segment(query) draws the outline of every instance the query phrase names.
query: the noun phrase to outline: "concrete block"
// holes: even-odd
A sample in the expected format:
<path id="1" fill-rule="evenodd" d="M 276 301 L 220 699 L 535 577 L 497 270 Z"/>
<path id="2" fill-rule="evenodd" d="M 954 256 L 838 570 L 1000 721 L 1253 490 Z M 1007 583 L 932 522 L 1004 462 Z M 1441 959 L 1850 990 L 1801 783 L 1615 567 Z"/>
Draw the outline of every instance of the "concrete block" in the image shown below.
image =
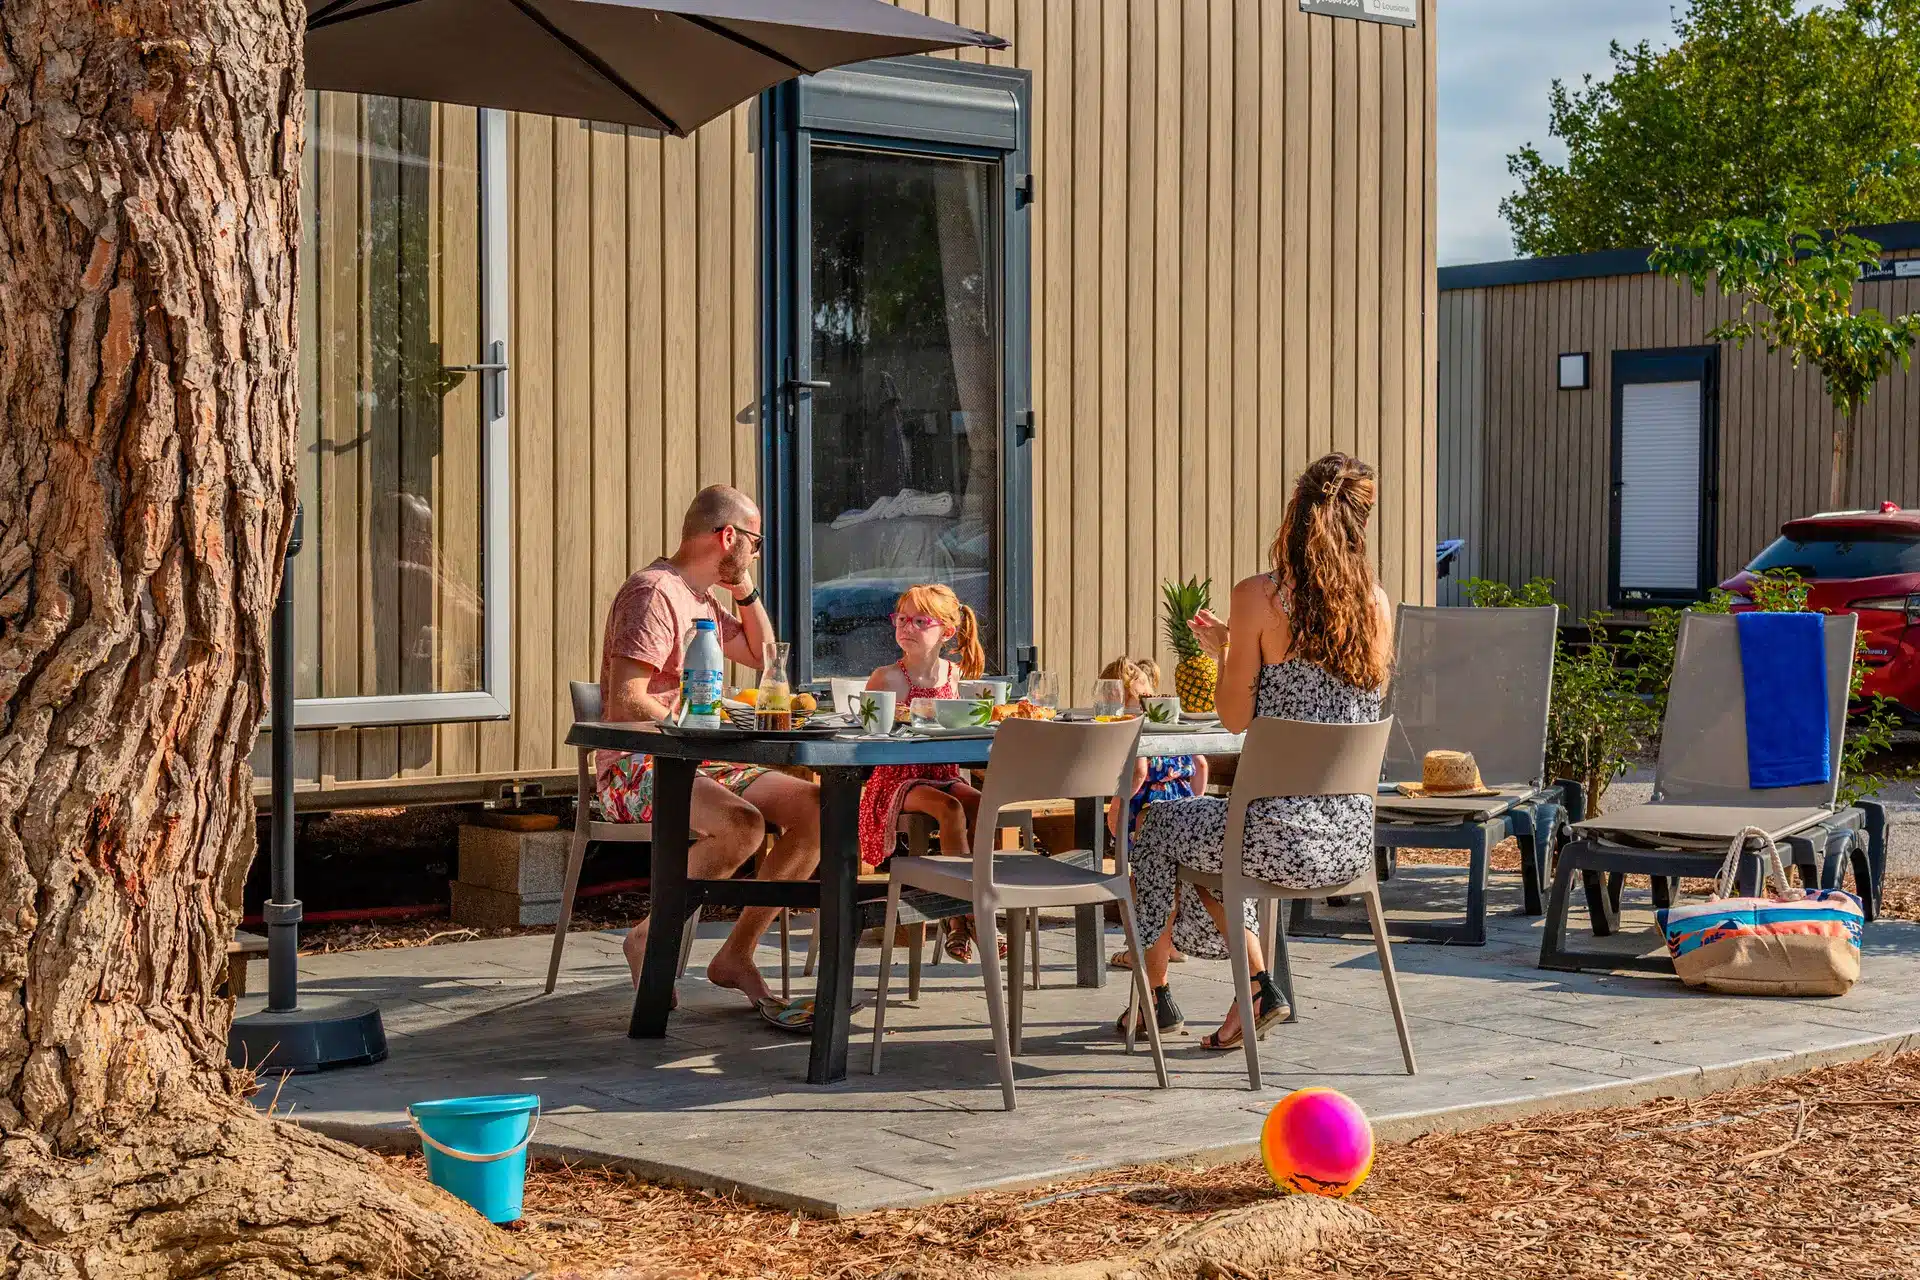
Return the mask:
<path id="1" fill-rule="evenodd" d="M 557 898 L 562 895 L 571 831 L 522 832 L 464 824 L 459 833 L 458 880 L 469 885 L 536 898 Z"/>
<path id="2" fill-rule="evenodd" d="M 488 928 L 555 924 L 559 918 L 560 896 L 538 897 L 508 892 L 456 880 L 451 882 L 451 920 L 456 925 Z"/>

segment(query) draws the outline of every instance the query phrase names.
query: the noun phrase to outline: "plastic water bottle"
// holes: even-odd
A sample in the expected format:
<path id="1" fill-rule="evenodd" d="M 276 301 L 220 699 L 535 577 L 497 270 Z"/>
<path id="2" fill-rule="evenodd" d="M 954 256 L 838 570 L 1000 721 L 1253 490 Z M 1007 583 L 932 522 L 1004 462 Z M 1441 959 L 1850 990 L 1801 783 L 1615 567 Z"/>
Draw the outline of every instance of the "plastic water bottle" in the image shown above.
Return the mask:
<path id="1" fill-rule="evenodd" d="M 682 707 L 680 722 L 684 727 L 721 729 L 723 723 L 721 701 L 724 684 L 724 657 L 718 637 L 717 625 L 712 619 L 698 619 L 684 638 L 683 661 L 680 696 Z"/>

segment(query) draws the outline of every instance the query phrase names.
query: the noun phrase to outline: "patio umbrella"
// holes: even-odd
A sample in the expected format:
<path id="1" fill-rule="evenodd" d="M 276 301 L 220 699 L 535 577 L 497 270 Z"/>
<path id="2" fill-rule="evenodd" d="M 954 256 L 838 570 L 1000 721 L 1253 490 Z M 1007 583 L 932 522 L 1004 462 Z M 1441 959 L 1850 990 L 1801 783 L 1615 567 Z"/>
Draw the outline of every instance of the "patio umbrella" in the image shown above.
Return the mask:
<path id="1" fill-rule="evenodd" d="M 660 130 L 682 136 L 776 83 L 843 64 L 955 47 L 1006 47 L 999 37 L 916 14 L 880 0 L 307 0 L 306 74 L 308 87 L 432 100 L 580 118 Z"/>

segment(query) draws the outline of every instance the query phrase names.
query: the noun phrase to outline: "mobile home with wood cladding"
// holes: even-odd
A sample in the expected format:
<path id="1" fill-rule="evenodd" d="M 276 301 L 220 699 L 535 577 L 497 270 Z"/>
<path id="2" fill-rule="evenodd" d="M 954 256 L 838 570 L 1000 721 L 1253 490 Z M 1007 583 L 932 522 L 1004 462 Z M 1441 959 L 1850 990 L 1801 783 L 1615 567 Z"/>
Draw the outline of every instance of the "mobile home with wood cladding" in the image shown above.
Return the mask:
<path id="1" fill-rule="evenodd" d="M 1009 50 L 861 65 L 783 86 L 682 140 L 567 119 L 333 94 L 309 95 L 302 272 L 302 549 L 295 559 L 297 780 L 301 807 L 487 798 L 509 780 L 571 785 L 567 681 L 596 678 L 606 607 L 628 573 L 672 549 L 682 508 L 701 484 L 728 481 L 757 496 L 767 520 L 760 579 L 802 680 L 864 672 L 886 657 L 885 611 L 909 581 L 946 580 L 982 614 L 991 670 L 1052 669 L 1078 697 L 1112 655 L 1166 653 L 1157 614 L 1162 578 L 1210 575 L 1222 601 L 1231 580 L 1261 568 L 1293 475 L 1332 448 L 1372 460 L 1382 481 L 1371 551 L 1395 599 L 1431 601 L 1435 527 L 1434 0 L 899 0 L 915 8 L 1007 37 Z M 266 734 L 254 759 L 264 789 Z"/>
<path id="2" fill-rule="evenodd" d="M 1440 269 L 1437 488 L 1438 536 L 1466 540 L 1451 580 L 1439 584 L 1442 603 L 1461 603 L 1461 582 L 1473 576 L 1514 584 L 1546 576 L 1574 617 L 1690 602 L 1738 571 L 1776 537 L 1783 521 L 1825 508 L 1834 412 L 1818 371 L 1750 341 L 1744 349 L 1708 339 L 1709 330 L 1738 317 L 1738 302 L 1650 273 L 1644 250 L 1627 250 Z M 1920 367 L 1882 379 L 1858 415 L 1847 506 L 1920 506 Z M 1920 310 L 1920 223 L 1900 223 L 1862 231 L 1883 246 L 1885 260 L 1856 287 L 1856 304 L 1892 315 Z"/>

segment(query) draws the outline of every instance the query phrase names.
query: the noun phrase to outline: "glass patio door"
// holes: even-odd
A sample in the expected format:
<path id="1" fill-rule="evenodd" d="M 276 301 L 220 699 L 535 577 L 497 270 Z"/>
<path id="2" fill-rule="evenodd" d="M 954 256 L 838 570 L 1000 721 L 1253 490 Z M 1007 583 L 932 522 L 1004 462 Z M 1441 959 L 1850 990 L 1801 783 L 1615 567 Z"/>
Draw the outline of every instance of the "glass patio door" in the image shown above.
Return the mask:
<path id="1" fill-rule="evenodd" d="M 1027 427 L 1024 76 L 988 68 L 904 59 L 808 79 L 770 102 L 770 289 L 766 493 L 771 527 L 770 585 L 782 632 L 794 638 L 803 680 L 864 673 L 898 657 L 889 616 L 901 591 L 917 583 L 945 583 L 978 614 L 989 671 L 1018 673 L 1029 658 Z"/>
<path id="2" fill-rule="evenodd" d="M 296 624 L 296 723 L 300 728 L 499 718 L 508 710 L 507 506 L 505 141 L 501 114 L 468 107 L 337 93 L 308 94 L 310 132 L 303 186 L 300 492 L 304 515 L 302 551 L 292 560 Z"/>

